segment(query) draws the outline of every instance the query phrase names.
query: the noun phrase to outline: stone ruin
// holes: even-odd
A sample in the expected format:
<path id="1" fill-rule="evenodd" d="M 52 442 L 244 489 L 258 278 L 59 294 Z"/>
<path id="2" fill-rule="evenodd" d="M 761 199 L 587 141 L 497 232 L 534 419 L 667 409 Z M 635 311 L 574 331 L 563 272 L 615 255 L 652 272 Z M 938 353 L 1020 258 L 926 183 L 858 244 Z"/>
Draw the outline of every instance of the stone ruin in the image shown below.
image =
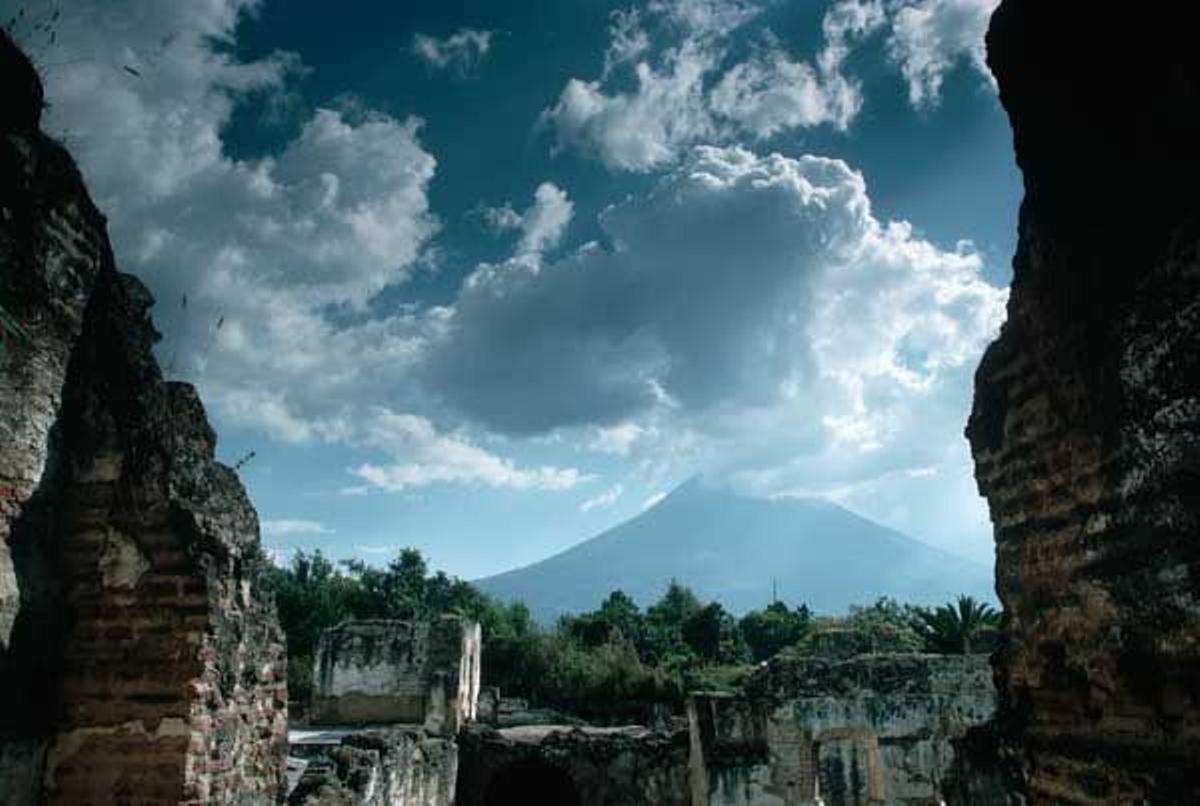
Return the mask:
<path id="1" fill-rule="evenodd" d="M 1005 610 L 1003 645 L 996 657 L 1002 748 L 1017 786 L 1030 801 L 1082 803 L 1200 803 L 1200 193 L 1200 54 L 1189 4 L 1168 4 L 1143 14 L 1118 4 L 1005 0 L 995 12 L 987 38 L 988 59 L 1012 125 L 1025 191 L 1007 322 L 977 370 L 974 408 L 968 428 L 980 491 L 987 497 L 995 529 L 997 590 Z"/>
<path id="2" fill-rule="evenodd" d="M 69 154 L 38 128 L 44 99 L 31 63 L 0 33 L 0 76 L 6 89 L 0 108 L 0 254 L 9 310 L 22 322 L 23 337 L 8 340 L 0 371 L 0 801 L 6 804 L 271 803 L 283 794 L 286 741 L 286 669 L 283 640 L 271 603 L 261 593 L 257 518 L 234 471 L 214 461 L 215 436 L 193 387 L 165 381 L 150 349 L 158 337 L 148 317 L 152 299 L 139 281 L 116 270 L 105 226 Z"/>
<path id="3" fill-rule="evenodd" d="M 1003 780 L 989 769 L 969 768 L 964 745 L 970 732 L 982 728 L 995 714 L 996 696 L 987 655 L 949 656 L 881 653 L 840 660 L 777 657 L 755 675 L 740 694 L 698 693 L 689 697 L 691 803 L 712 806 L 893 803 L 897 804 L 1006 803 L 1007 791 Z M 971 797 L 965 797 L 963 775 L 970 775 Z"/>
<path id="4" fill-rule="evenodd" d="M 314 724 L 403 723 L 422 726 L 432 734 L 454 736 L 463 725 L 475 720 L 480 690 L 481 625 L 453 616 L 444 616 L 433 620 L 411 622 L 382 620 L 348 621 L 322 634 L 318 648 L 311 719 Z"/>
<path id="5" fill-rule="evenodd" d="M 997 586 L 1006 615 L 995 668 L 999 700 L 995 721 L 955 739 L 962 792 L 980 793 L 974 761 L 1000 760 L 1012 786 L 1028 803 L 1196 802 L 1200 797 L 1200 323 L 1200 51 L 1193 46 L 1186 3 L 1143 13 L 1117 5 L 1002 0 L 988 34 L 988 59 L 1010 118 L 1026 189 L 1007 325 L 980 365 L 968 435 L 997 534 Z M 10 341 L 0 372 L 0 794 L 3 803 L 268 803 L 283 795 L 286 710 L 282 637 L 260 588 L 256 517 L 234 473 L 213 460 L 214 437 L 193 389 L 165 381 L 151 353 L 150 297 L 139 282 L 116 271 L 104 224 L 66 150 L 39 130 L 43 90 L 28 60 L 0 33 L 0 264 L 25 337 Z M 804 797 L 825 778 L 867 799 L 899 778 L 885 770 L 891 736 L 871 713 L 840 712 L 838 733 L 804 739 L 804 722 L 782 719 L 789 705 L 698 697 L 691 782 L 734 803 L 787 803 L 787 787 Z M 338 774 L 362 787 L 331 803 L 450 803 L 446 765 L 458 763 L 456 740 L 421 730 L 345 739 L 334 752 Z M 497 781 L 532 769 L 562 788 L 566 758 L 589 741 L 565 741 L 554 731 L 493 775 Z M 797 738 L 794 776 L 770 758 L 787 728 Z M 942 750 L 917 754 L 929 769 L 946 770 Z M 755 802 L 724 783 L 731 776 L 751 781 Z M 811 698 L 801 686 L 791 708 L 802 716 Z"/>
<path id="6" fill-rule="evenodd" d="M 313 759 L 292 794 L 292 804 L 440 804 L 466 806 L 519 803 L 591 806 L 720 806 L 897 803 L 1006 803 L 1007 789 L 989 758 L 981 765 L 969 751 L 968 737 L 995 716 L 996 696 L 986 655 L 863 654 L 848 660 L 777 658 L 755 673 L 739 695 L 697 693 L 690 698 L 686 730 L 659 731 L 637 726 L 608 728 L 574 725 L 522 725 L 497 728 L 477 720 L 479 628 L 453 616 L 429 622 L 348 621 L 322 635 L 314 687 L 313 722 L 325 732 L 296 734 L 293 752 Z"/>

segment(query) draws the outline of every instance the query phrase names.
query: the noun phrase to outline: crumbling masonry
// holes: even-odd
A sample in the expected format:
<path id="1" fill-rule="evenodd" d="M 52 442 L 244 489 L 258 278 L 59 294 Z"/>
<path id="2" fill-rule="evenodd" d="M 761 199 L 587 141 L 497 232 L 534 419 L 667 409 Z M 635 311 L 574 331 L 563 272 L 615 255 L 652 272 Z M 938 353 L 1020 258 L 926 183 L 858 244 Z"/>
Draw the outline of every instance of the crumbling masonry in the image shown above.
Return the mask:
<path id="1" fill-rule="evenodd" d="M 0 785 L 4 804 L 271 803 L 282 796 L 286 740 L 286 695 L 283 641 L 272 607 L 260 594 L 257 518 L 234 472 L 214 461 L 215 438 L 193 388 L 164 380 L 150 349 L 157 337 L 148 317 L 152 299 L 139 281 L 116 271 L 103 217 L 92 203 L 73 161 L 61 146 L 40 131 L 41 87 L 31 65 L 4 35 L 0 34 L 0 75 L 6 88 L 0 116 L 0 258 L 5 304 L 25 332 L 8 340 L 0 372 Z"/>

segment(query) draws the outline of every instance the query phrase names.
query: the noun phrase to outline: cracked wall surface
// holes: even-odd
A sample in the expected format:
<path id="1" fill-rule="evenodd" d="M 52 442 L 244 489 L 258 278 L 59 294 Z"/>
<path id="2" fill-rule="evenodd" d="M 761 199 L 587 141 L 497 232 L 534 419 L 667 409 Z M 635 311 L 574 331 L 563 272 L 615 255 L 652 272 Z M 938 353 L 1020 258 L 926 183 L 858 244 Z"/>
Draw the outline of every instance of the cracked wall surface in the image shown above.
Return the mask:
<path id="1" fill-rule="evenodd" d="M 480 687 L 481 625 L 457 616 L 446 615 L 427 620 L 348 620 L 321 634 L 314 671 L 313 724 L 402 723 L 421 726 L 435 734 L 452 735 L 476 718 Z"/>
<path id="2" fill-rule="evenodd" d="M 1003 644 L 996 661 L 1002 742 L 1014 779 L 1035 803 L 1196 802 L 1200 797 L 1200 214 L 1200 61 L 1187 4 L 1166 4 L 1147 14 L 1113 4 L 1069 4 L 1005 0 L 995 13 L 988 36 L 988 59 L 1013 128 L 1016 157 L 1026 182 L 1007 323 L 977 371 L 974 408 L 968 428 L 980 491 L 987 497 L 995 529 L 998 592 L 1006 612 Z"/>
<path id="3" fill-rule="evenodd" d="M 777 657 L 752 677 L 741 694 L 698 693 L 689 698 L 691 803 L 709 806 L 797 806 L 812 804 L 1003 804 L 1009 796 L 1002 779 L 993 774 L 987 752 L 973 753 L 965 744 L 994 715 L 996 698 L 987 657 L 904 654 L 878 654 L 839 660 Z"/>
<path id="4" fill-rule="evenodd" d="M 283 641 L 271 604 L 259 587 L 258 520 L 234 472 L 214 461 L 215 438 L 193 387 L 165 381 L 150 349 L 158 337 L 150 321 L 151 296 L 137 280 L 116 270 L 104 223 L 67 151 L 39 130 L 41 86 L 27 59 L 0 34 L 0 74 L 7 89 L 0 111 L 0 247 L 6 307 L 24 332 L 8 340 L 0 369 L 0 714 L 0 801 L 7 803 L 265 803 L 282 797 L 286 741 L 286 691 Z"/>

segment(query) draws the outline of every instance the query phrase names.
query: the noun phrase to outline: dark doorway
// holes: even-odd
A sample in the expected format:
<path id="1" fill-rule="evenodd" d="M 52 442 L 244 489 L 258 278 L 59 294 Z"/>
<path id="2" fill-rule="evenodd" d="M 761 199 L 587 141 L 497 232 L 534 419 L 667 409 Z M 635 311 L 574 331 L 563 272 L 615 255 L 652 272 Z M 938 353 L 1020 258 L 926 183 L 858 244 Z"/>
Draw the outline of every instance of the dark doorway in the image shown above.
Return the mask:
<path id="1" fill-rule="evenodd" d="M 564 770 L 541 761 L 521 761 L 509 765 L 497 771 L 488 784 L 484 800 L 485 806 L 582 806 L 579 793 L 572 779 Z"/>

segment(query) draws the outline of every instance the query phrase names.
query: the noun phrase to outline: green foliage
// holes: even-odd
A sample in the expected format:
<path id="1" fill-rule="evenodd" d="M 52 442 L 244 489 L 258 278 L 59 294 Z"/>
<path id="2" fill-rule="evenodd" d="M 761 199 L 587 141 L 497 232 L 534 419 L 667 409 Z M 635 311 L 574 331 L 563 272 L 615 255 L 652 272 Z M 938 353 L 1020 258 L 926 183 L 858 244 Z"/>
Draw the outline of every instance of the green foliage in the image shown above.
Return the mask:
<path id="1" fill-rule="evenodd" d="M 737 621 L 717 602 L 702 603 L 690 589 L 676 581 L 644 612 L 622 591 L 613 591 L 594 611 L 563 617 L 552 631 L 541 628 L 523 603 L 500 604 L 461 580 L 430 571 L 421 553 L 407 548 L 383 569 L 352 560 L 336 566 L 319 552 L 298 552 L 287 569 L 264 564 L 288 641 L 289 688 L 292 699 L 303 703 L 310 695 L 313 662 L 321 632 L 348 618 L 425 618 L 444 613 L 458 613 L 479 621 L 483 631 L 482 684 L 499 687 L 507 696 L 524 697 L 534 706 L 566 711 L 595 722 L 643 721 L 651 710 L 664 704 L 680 709 L 686 690 L 733 690 L 751 670 L 750 661 L 760 662 L 782 651 L 839 657 L 874 651 L 916 651 L 926 647 L 957 647 L 938 651 L 967 651 L 977 631 L 995 624 L 995 611 L 968 598 L 929 612 L 882 598 L 870 606 L 853 608 L 847 617 L 813 619 L 805 606 L 791 608 L 778 601 Z"/>
<path id="2" fill-rule="evenodd" d="M 886 652 L 917 652 L 923 650 L 924 643 L 920 634 L 914 626 L 915 609 L 885 597 L 878 599 L 873 605 L 852 607 L 846 617 L 822 617 L 811 620 L 806 635 L 794 649 L 798 654 L 841 659 L 852 657 L 859 654 Z"/>
<path id="3" fill-rule="evenodd" d="M 923 647 L 923 642 L 914 625 L 915 610 L 912 606 L 899 603 L 887 597 L 881 597 L 873 605 L 852 607 L 847 622 L 847 628 L 865 637 L 872 647 L 871 651 L 886 651 L 897 652 L 920 651 Z"/>
<path id="4" fill-rule="evenodd" d="M 810 628 L 811 617 L 808 608 L 803 605 L 791 610 L 785 603 L 776 601 L 763 610 L 748 612 L 738 624 L 745 642 L 748 646 L 753 661 L 761 662 L 798 643 L 806 636 Z"/>
<path id="5" fill-rule="evenodd" d="M 717 602 L 711 602 L 688 617 L 681 626 L 681 634 L 684 642 L 692 652 L 706 664 L 730 664 L 748 661 L 749 651 L 739 631 L 737 621 Z"/>
<path id="6" fill-rule="evenodd" d="M 955 603 L 948 603 L 934 609 L 918 608 L 914 610 L 914 626 L 923 639 L 927 651 L 948 654 L 970 654 L 973 650 L 973 643 L 977 646 L 982 631 L 999 628 L 1000 614 L 990 606 L 965 595 L 959 597 Z"/>

